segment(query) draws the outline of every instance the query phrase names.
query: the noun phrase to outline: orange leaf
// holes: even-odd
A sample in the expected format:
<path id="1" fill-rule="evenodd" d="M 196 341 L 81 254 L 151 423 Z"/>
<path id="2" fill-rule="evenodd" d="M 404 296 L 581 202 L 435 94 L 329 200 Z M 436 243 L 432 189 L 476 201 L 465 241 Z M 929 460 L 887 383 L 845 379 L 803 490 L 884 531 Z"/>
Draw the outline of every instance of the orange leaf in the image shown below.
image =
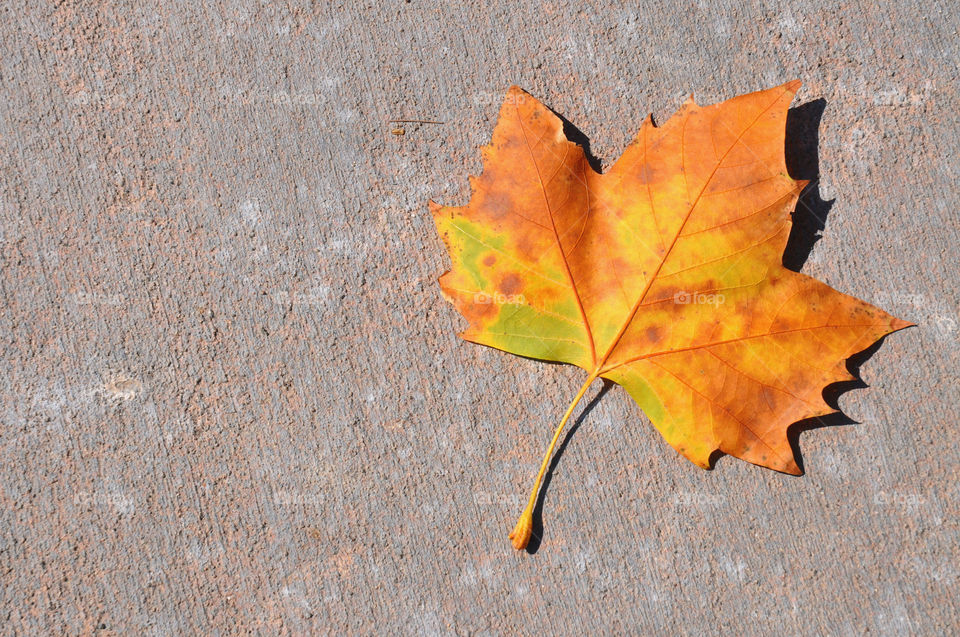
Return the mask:
<path id="1" fill-rule="evenodd" d="M 851 378 L 844 361 L 887 334 L 910 324 L 782 265 L 781 256 L 791 228 L 790 215 L 806 182 L 789 177 L 783 156 L 787 109 L 801 83 L 797 81 L 702 108 L 691 99 L 660 128 L 649 117 L 615 165 L 603 175 L 591 170 L 582 148 L 566 139 L 560 118 L 522 90 L 512 86 L 504 102 L 490 145 L 483 149 L 484 173 L 471 179 L 472 197 L 465 207 L 430 205 L 436 224 L 449 252 L 453 268 L 439 279 L 443 292 L 470 323 L 462 338 L 524 356 L 574 364 L 588 371 L 589 377 L 557 428 L 526 511 L 511 536 L 517 549 L 526 545 L 532 508 L 542 476 L 559 433 L 590 383 L 599 376 L 624 386 L 673 448 L 705 469 L 717 450 L 785 473 L 800 474 L 786 431 L 793 422 L 835 411 L 821 398 L 824 386 Z"/>

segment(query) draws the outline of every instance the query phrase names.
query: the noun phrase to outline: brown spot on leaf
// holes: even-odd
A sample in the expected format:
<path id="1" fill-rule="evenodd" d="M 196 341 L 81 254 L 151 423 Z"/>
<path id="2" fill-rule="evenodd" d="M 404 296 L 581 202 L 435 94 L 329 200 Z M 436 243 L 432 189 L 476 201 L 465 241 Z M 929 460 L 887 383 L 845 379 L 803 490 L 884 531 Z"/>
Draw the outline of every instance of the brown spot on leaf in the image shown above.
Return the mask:
<path id="1" fill-rule="evenodd" d="M 511 213 L 513 206 L 512 198 L 506 193 L 500 190 L 496 190 L 486 193 L 483 202 L 483 208 L 484 212 L 494 219 L 501 219 L 507 216 Z"/>
<path id="2" fill-rule="evenodd" d="M 508 273 L 502 280 L 500 284 L 500 289 L 504 294 L 511 295 L 518 293 L 522 287 L 522 279 L 515 273 Z"/>

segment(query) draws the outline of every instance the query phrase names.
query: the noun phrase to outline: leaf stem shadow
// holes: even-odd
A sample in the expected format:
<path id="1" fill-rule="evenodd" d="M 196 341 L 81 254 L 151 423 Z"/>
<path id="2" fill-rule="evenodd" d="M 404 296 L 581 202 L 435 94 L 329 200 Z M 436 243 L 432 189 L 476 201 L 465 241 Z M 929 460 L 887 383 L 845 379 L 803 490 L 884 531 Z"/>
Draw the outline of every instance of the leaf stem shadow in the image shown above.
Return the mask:
<path id="1" fill-rule="evenodd" d="M 613 382 L 606 379 L 601 379 L 603 383 L 602 388 L 587 404 L 570 428 L 557 448 L 551 460 L 539 491 L 533 513 L 533 524 L 531 537 L 526 550 L 531 554 L 536 554 L 542 542 L 543 530 L 543 519 L 542 514 L 547 492 L 552 480 L 554 472 L 571 439 L 590 413 L 613 386 Z"/>

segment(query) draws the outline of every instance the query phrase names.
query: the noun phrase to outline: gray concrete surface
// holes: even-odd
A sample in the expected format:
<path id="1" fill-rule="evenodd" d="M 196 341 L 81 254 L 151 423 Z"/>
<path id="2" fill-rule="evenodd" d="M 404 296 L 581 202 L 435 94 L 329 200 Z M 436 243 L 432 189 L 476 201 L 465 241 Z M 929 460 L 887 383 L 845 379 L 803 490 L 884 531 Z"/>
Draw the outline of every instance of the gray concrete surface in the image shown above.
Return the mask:
<path id="1" fill-rule="evenodd" d="M 724 634 L 939 635 L 958 631 L 958 267 L 958 16 L 947 0 L 844 2 L 535 3 L 498 0 L 469 7 L 430 3 L 16 2 L 0 6 L 0 331 L 3 426 L 0 430 L 0 633 L 5 634 Z M 506 87 L 516 82 L 582 129 L 601 164 L 609 166 L 650 111 L 663 122 L 691 90 L 705 104 L 800 77 L 799 170 L 815 171 L 817 146 L 821 179 L 804 204 L 826 218 L 821 239 L 795 257 L 803 271 L 920 325 L 894 335 L 860 368 L 866 385 L 838 399 L 851 424 L 813 429 L 799 435 L 806 475 L 796 479 L 723 457 L 709 473 L 676 456 L 618 386 L 596 400 L 565 447 L 546 494 L 539 551 L 516 554 L 507 539 L 554 424 L 584 376 L 577 368 L 536 363 L 457 340 L 463 321 L 441 297 L 434 278 L 448 266 L 425 202 L 464 203 Z M 395 136 L 387 119 L 442 119 L 444 125 L 407 125 Z"/>

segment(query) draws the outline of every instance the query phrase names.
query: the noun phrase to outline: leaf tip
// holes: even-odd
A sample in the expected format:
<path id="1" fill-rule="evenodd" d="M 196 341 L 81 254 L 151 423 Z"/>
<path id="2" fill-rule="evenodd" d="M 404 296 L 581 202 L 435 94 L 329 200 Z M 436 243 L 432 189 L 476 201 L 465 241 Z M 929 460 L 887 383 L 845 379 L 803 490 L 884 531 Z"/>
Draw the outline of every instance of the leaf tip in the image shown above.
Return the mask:
<path id="1" fill-rule="evenodd" d="M 483 344 L 474 328 L 472 326 L 458 333 L 457 336 L 463 340 L 474 343 Z M 463 315 L 463 311 L 459 310 Z"/>
<path id="2" fill-rule="evenodd" d="M 447 270 L 436 279 L 440 287 L 441 296 L 447 301 L 455 305 L 455 298 L 449 289 L 446 280 L 451 274 L 451 270 Z"/>
<path id="3" fill-rule="evenodd" d="M 918 324 L 908 321 L 902 320 L 894 317 L 890 323 L 891 333 L 910 327 L 916 327 Z"/>
<path id="4" fill-rule="evenodd" d="M 785 473 L 796 476 L 801 476 L 805 473 L 798 465 L 794 459 L 791 459 L 784 467 L 782 470 Z"/>
<path id="5" fill-rule="evenodd" d="M 784 85 L 784 89 L 787 91 L 795 94 L 799 89 L 802 85 L 802 81 L 798 79 L 793 80 L 788 82 Z"/>
<path id="6" fill-rule="evenodd" d="M 522 96 L 526 96 L 527 92 L 517 85 L 511 85 L 508 89 L 506 95 L 506 101 L 509 103 L 518 103 L 515 98 Z M 522 98 L 520 101 L 522 102 Z"/>

